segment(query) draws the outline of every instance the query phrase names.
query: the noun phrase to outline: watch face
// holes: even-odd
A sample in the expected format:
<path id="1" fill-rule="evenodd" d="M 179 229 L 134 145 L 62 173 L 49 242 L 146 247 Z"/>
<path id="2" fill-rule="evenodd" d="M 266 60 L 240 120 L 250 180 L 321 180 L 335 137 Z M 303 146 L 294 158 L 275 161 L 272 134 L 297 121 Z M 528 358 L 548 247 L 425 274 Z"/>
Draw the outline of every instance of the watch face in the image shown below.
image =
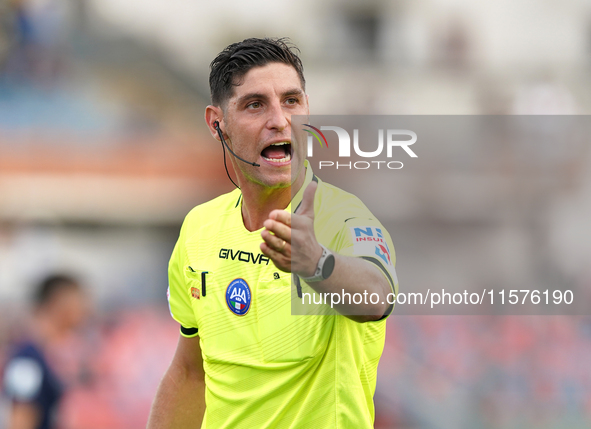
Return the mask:
<path id="1" fill-rule="evenodd" d="M 334 255 L 330 254 L 330 256 L 329 254 L 323 264 L 322 275 L 323 279 L 327 279 L 332 273 L 334 269 L 335 263 L 335 259 Z"/>

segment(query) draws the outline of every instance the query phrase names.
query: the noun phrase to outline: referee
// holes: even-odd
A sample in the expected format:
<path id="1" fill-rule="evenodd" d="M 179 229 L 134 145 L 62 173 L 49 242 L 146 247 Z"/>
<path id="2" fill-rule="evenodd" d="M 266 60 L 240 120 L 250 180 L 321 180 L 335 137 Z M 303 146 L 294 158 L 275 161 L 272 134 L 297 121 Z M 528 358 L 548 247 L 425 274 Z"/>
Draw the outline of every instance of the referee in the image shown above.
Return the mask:
<path id="1" fill-rule="evenodd" d="M 205 119 L 213 137 L 227 146 L 238 181 L 237 189 L 194 208 L 185 219 L 169 265 L 169 304 L 172 317 L 181 324 L 179 343 L 172 362 L 159 387 L 150 414 L 148 428 L 373 428 L 376 374 L 385 339 L 385 319 L 392 310 L 388 297 L 397 291 L 394 249 L 388 233 L 358 198 L 318 179 L 305 159 L 305 143 L 291 140 L 291 115 L 309 115 L 303 68 L 296 49 L 283 39 L 246 39 L 225 48 L 211 63 L 210 84 L 212 104 L 206 108 Z M 291 314 L 291 301 L 306 294 L 378 294 L 377 304 L 340 302 L 336 315 L 297 316 Z M 297 293 L 291 290 L 292 275 L 297 285 Z"/>

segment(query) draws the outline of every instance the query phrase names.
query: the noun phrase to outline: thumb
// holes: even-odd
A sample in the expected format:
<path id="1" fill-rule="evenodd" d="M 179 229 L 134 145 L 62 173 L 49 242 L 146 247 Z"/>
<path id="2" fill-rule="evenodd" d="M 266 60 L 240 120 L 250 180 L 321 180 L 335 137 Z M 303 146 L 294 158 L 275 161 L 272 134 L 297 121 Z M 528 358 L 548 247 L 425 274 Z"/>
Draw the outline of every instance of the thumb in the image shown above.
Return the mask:
<path id="1" fill-rule="evenodd" d="M 301 215 L 305 215 L 309 217 L 314 218 L 314 199 L 318 184 L 313 180 L 307 187 L 304 192 L 301 204 L 298 210 L 297 209 L 297 214 Z"/>

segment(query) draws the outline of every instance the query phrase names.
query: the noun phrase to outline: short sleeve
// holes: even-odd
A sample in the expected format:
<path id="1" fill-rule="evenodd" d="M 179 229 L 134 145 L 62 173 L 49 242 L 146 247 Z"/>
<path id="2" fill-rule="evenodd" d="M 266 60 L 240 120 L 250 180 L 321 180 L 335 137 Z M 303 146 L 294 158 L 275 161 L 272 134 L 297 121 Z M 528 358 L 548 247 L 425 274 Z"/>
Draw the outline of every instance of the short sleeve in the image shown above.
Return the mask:
<path id="1" fill-rule="evenodd" d="M 346 220 L 340 232 L 335 243 L 338 248 L 332 249 L 343 255 L 362 258 L 376 265 L 388 281 L 394 294 L 398 293 L 398 281 L 395 269 L 396 259 L 394 247 L 390 236 L 387 230 L 383 227 L 379 221 L 371 217 L 357 217 Z"/>
<path id="2" fill-rule="evenodd" d="M 170 312 L 172 316 L 181 326 L 181 335 L 189 338 L 196 336 L 198 332 L 198 328 L 193 308 L 191 304 L 191 292 L 186 283 L 184 274 L 185 266 L 185 262 L 184 235 L 182 229 L 181 234 L 175 246 L 169 263 L 168 274 L 169 282 L 167 295 Z"/>

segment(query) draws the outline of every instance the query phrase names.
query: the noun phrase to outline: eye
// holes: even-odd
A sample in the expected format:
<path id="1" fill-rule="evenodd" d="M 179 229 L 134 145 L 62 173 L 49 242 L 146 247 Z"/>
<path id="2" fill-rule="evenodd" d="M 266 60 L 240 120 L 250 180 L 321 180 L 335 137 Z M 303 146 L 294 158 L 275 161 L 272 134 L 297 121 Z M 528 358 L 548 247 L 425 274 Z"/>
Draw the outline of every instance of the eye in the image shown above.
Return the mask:
<path id="1" fill-rule="evenodd" d="M 250 103 L 247 106 L 247 108 L 252 109 L 257 109 L 261 107 L 261 103 L 257 101 Z"/>
<path id="2" fill-rule="evenodd" d="M 298 103 L 299 101 L 299 99 L 295 97 L 291 97 L 287 99 L 286 102 L 289 105 L 294 105 Z"/>

